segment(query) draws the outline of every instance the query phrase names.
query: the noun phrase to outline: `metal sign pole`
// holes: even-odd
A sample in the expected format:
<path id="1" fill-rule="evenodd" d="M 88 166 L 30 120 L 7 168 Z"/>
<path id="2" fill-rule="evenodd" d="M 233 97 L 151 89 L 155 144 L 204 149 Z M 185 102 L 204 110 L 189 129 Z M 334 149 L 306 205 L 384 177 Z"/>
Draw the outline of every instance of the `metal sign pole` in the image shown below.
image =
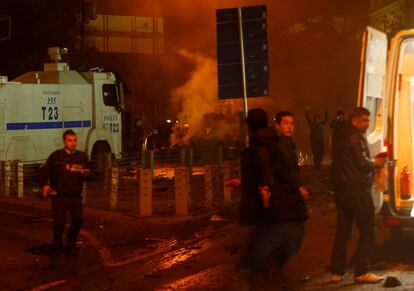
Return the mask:
<path id="1" fill-rule="evenodd" d="M 243 91 L 244 107 L 245 115 L 247 118 L 248 110 L 247 91 L 246 80 L 245 59 L 244 42 L 243 29 L 242 12 L 242 8 L 240 7 L 239 6 L 238 11 L 239 26 L 240 38 L 240 44 L 241 58 L 242 78 L 242 85 Z"/>
<path id="2" fill-rule="evenodd" d="M 85 42 L 86 24 L 86 0 L 83 0 L 82 3 L 81 22 L 81 44 L 80 42 L 81 49 L 80 47 L 81 55 L 81 65 L 82 67 L 85 66 Z"/>
<path id="3" fill-rule="evenodd" d="M 246 79 L 245 58 L 244 43 L 242 13 L 242 9 L 240 6 L 238 10 L 239 34 L 240 32 L 240 46 L 241 58 L 242 80 L 243 99 L 244 103 L 244 113 L 246 119 L 248 115 L 248 109 L 247 90 Z M 242 138 L 244 140 L 244 144 L 246 148 L 248 147 L 249 143 L 249 136 L 246 131 L 242 130 L 242 127 L 241 128 Z M 242 126 L 244 125 L 245 127 L 245 123 L 240 125 Z"/>

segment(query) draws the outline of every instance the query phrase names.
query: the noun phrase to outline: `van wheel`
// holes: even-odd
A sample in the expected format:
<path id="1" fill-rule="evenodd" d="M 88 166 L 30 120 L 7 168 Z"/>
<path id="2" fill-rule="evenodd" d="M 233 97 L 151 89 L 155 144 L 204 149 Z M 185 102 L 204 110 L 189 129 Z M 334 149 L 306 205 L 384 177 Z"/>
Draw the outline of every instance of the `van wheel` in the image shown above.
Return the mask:
<path id="1" fill-rule="evenodd" d="M 112 153 L 109 147 L 106 143 L 98 143 L 94 145 L 92 152 L 91 159 L 93 167 L 93 173 L 99 176 L 103 176 L 105 171 L 105 167 L 107 166 L 107 155 Z"/>

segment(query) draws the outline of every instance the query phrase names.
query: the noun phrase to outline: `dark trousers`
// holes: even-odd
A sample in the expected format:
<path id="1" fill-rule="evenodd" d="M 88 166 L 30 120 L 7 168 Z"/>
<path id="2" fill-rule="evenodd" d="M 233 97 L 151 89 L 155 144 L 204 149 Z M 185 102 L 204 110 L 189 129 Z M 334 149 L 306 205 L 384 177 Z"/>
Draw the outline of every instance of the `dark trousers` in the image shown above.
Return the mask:
<path id="1" fill-rule="evenodd" d="M 249 235 L 243 250 L 241 254 L 239 262 L 235 269 L 239 272 L 256 272 L 262 269 L 264 262 L 270 257 L 277 264 L 279 268 L 283 268 L 284 265 L 290 257 L 297 253 L 300 248 L 302 242 L 304 231 L 304 222 L 291 222 L 289 223 L 285 223 L 269 225 L 255 226 L 251 233 Z"/>
<path id="2" fill-rule="evenodd" d="M 55 247 L 59 248 L 63 248 L 63 235 L 65 227 L 66 221 L 66 212 L 69 211 L 71 218 L 71 224 L 67 234 L 66 241 L 66 248 L 72 248 L 76 247 L 77 238 L 83 222 L 83 213 L 82 196 L 66 196 L 57 194 L 51 201 L 52 203 L 53 227 L 53 240 Z"/>
<path id="3" fill-rule="evenodd" d="M 313 159 L 314 165 L 316 169 L 320 169 L 324 154 L 324 141 L 322 140 L 311 140 L 311 146 L 313 157 Z"/>
<path id="4" fill-rule="evenodd" d="M 369 261 L 372 250 L 374 246 L 375 234 L 375 213 L 373 201 L 369 192 L 355 192 L 351 193 L 336 193 L 337 215 L 337 222 L 336 231 L 331 260 L 331 268 L 333 274 L 344 275 L 347 263 L 347 250 L 348 242 L 351 237 L 354 221 L 359 231 L 360 235 L 357 250 L 355 256 L 355 267 L 354 274 L 357 276 L 367 273 L 369 270 Z"/>

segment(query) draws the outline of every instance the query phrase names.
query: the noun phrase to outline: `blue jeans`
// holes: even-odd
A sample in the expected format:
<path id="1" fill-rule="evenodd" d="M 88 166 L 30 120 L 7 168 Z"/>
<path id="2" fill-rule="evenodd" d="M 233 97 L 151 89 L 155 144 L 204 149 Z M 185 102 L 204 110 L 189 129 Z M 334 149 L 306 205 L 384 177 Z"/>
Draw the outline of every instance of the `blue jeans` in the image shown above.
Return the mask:
<path id="1" fill-rule="evenodd" d="M 268 225 L 263 225 L 255 226 L 251 233 L 249 235 L 241 254 L 240 259 L 236 267 L 236 272 L 248 272 L 250 273 L 259 271 L 265 262 L 270 257 L 274 260 L 280 269 L 284 266 L 288 259 L 299 251 L 302 242 L 304 231 L 304 221 L 292 222 Z"/>

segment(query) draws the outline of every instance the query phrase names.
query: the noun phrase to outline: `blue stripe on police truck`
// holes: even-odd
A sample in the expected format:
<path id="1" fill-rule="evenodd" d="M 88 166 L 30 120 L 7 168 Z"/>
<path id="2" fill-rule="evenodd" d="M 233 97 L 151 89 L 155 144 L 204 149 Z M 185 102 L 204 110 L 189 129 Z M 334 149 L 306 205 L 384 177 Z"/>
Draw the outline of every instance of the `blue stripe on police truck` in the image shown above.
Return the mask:
<path id="1" fill-rule="evenodd" d="M 9 130 L 27 130 L 44 129 L 48 129 L 71 128 L 90 128 L 91 126 L 91 120 L 85 120 L 81 121 L 68 121 L 62 122 L 58 121 L 54 122 L 33 122 L 11 123 L 7 123 L 6 125 L 6 129 Z"/>
<path id="2" fill-rule="evenodd" d="M 82 121 L 65 121 L 64 123 L 64 127 L 67 128 L 78 128 L 82 127 Z"/>

